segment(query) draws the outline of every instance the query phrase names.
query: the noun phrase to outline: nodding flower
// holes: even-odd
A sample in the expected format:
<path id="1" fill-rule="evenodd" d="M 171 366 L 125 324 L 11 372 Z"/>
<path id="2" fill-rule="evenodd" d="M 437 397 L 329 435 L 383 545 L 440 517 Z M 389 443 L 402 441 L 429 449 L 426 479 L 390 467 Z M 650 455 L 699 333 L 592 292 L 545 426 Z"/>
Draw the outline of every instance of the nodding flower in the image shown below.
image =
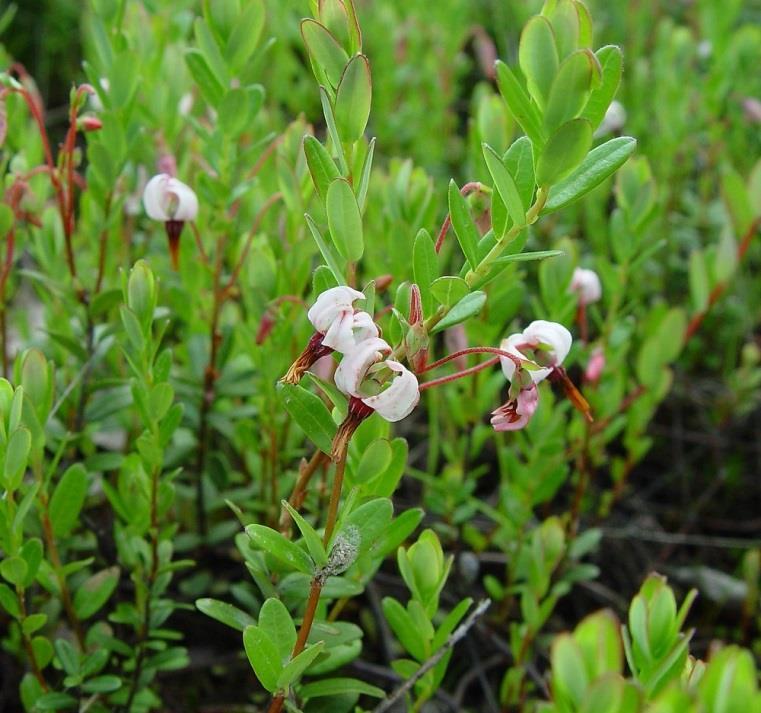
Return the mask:
<path id="1" fill-rule="evenodd" d="M 506 377 L 511 383 L 508 401 L 492 413 L 491 424 L 496 431 L 514 431 L 525 427 L 538 407 L 539 393 L 536 385 L 553 374 L 563 372 L 561 364 L 570 350 L 572 339 L 570 332 L 563 326 L 557 323 L 541 320 L 533 321 L 523 332 L 511 335 L 501 343 L 500 348 L 522 360 L 525 367 L 518 370 L 514 361 L 506 357 L 500 357 L 501 366 Z"/>
<path id="2" fill-rule="evenodd" d="M 601 347 L 596 347 L 591 354 L 584 373 L 584 381 L 595 385 L 599 380 L 605 367 L 606 361 L 605 353 Z"/>
<path id="3" fill-rule="evenodd" d="M 198 212 L 198 201 L 194 192 L 190 187 L 166 173 L 161 173 L 150 179 L 145 187 L 143 195 L 143 202 L 146 212 L 150 218 L 164 222 L 169 242 L 169 249 L 173 267 L 177 269 L 179 250 L 179 239 L 185 222 L 195 220 Z"/>
<path id="4" fill-rule="evenodd" d="M 522 389 L 516 398 L 510 400 L 491 413 L 491 424 L 496 432 L 519 430 L 526 426 L 538 407 L 539 393 L 536 384 L 532 384 L 528 389 Z"/>
<path id="5" fill-rule="evenodd" d="M 499 345 L 501 349 L 539 368 L 520 369 L 530 375 L 531 381 L 535 384 L 539 383 L 549 376 L 553 369 L 560 366 L 570 350 L 572 339 L 570 332 L 562 325 L 557 323 L 543 320 L 538 320 L 529 324 L 527 328 L 521 333 L 512 334 Z M 501 365 L 506 378 L 512 382 L 516 371 L 516 366 L 512 359 L 501 357 Z"/>
<path id="6" fill-rule="evenodd" d="M 364 340 L 378 336 L 378 329 L 370 315 L 363 311 L 355 311 L 353 302 L 365 299 L 365 294 L 347 286 L 338 286 L 327 290 L 320 294 L 308 313 L 308 318 L 317 332 L 323 334 L 322 345 L 340 353 L 345 353 Z"/>
<path id="7" fill-rule="evenodd" d="M 601 283 L 599 277 L 595 271 L 578 267 L 574 271 L 569 288 L 569 292 L 574 292 L 578 294 L 580 304 L 587 305 L 600 300 L 602 293 Z"/>
<path id="8" fill-rule="evenodd" d="M 364 294 L 348 286 L 337 286 L 322 292 L 309 310 L 307 316 L 315 330 L 307 346 L 289 369 L 281 381 L 291 384 L 297 384 L 305 372 L 319 359 L 335 351 L 344 354 L 366 340 L 378 338 L 379 332 L 371 316 L 366 312 L 355 310 L 354 302 L 365 298 Z"/>
<path id="9" fill-rule="evenodd" d="M 345 355 L 336 371 L 334 378 L 336 385 L 344 393 L 357 399 L 387 420 L 393 422 L 401 420 L 410 414 L 417 404 L 420 397 L 418 381 L 414 374 L 399 362 L 385 358 L 391 351 L 391 347 L 381 338 L 371 338 L 356 346 L 355 349 Z"/>

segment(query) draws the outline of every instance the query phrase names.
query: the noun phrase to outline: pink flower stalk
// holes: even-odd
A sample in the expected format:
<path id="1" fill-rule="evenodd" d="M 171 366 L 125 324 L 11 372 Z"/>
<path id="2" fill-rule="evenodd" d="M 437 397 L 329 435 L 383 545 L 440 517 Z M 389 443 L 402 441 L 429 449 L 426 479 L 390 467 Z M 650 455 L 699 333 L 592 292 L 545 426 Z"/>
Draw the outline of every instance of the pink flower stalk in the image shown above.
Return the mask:
<path id="1" fill-rule="evenodd" d="M 178 267 L 179 239 L 185 222 L 195 220 L 198 212 L 198 201 L 194 192 L 190 187 L 166 173 L 161 173 L 148 180 L 143 193 L 143 202 L 146 212 L 150 218 L 164 222 L 169 244 L 170 257 L 174 268 Z"/>
<path id="2" fill-rule="evenodd" d="M 589 383 L 594 384 L 598 382 L 604 369 L 606 362 L 604 351 L 601 347 L 596 347 L 592 352 L 584 373 L 584 380 Z"/>
<path id="3" fill-rule="evenodd" d="M 588 269 L 577 267 L 574 272 L 569 288 L 569 291 L 578 293 L 580 305 L 588 305 L 597 301 L 602 297 L 602 289 L 599 277 L 595 271 Z"/>
<path id="4" fill-rule="evenodd" d="M 538 407 L 539 396 L 538 387 L 534 383 L 530 388 L 521 390 L 517 398 L 510 400 L 492 412 L 491 424 L 496 432 L 520 430 L 526 426 Z"/>

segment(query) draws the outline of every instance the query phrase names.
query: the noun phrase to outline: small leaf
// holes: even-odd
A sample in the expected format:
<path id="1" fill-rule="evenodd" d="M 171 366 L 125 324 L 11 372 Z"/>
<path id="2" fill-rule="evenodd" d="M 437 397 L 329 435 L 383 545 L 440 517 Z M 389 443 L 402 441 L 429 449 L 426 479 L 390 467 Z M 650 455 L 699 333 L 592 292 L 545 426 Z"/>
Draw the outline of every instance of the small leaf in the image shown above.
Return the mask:
<path id="1" fill-rule="evenodd" d="M 31 447 L 31 433 L 27 428 L 19 427 L 13 433 L 8 441 L 3 472 L 3 479 L 6 487 L 9 491 L 13 491 L 17 489 L 21 483 L 26 468 Z"/>
<path id="2" fill-rule="evenodd" d="M 476 269 L 478 264 L 477 253 L 477 246 L 481 235 L 470 214 L 470 209 L 466 200 L 462 195 L 456 183 L 452 179 L 449 184 L 448 197 L 450 215 L 452 226 L 462 250 L 472 269 Z"/>
<path id="3" fill-rule="evenodd" d="M 353 694 L 366 695 L 379 698 L 385 697 L 385 692 L 381 689 L 357 679 L 349 678 L 332 678 L 309 683 L 299 688 L 299 694 L 302 698 L 307 699 L 330 696 L 338 696 L 342 694 Z"/>
<path id="4" fill-rule="evenodd" d="M 262 685 L 268 692 L 273 693 L 277 690 L 278 679 L 283 668 L 280 659 L 277 647 L 268 635 L 260 627 L 253 625 L 245 628 L 243 635 L 244 648 L 248 659 L 257 677 Z"/>
<path id="5" fill-rule="evenodd" d="M 279 676 L 277 682 L 278 689 L 286 688 L 294 684 L 317 657 L 324 650 L 324 642 L 319 642 L 306 648 L 294 658 L 286 664 Z"/>
<path id="6" fill-rule="evenodd" d="M 437 323 L 432 332 L 437 332 L 446 329 L 462 322 L 479 313 L 486 302 L 486 293 L 481 291 L 475 291 L 465 296 L 458 302 L 454 306 L 441 321 Z"/>
<path id="7" fill-rule="evenodd" d="M 710 286 L 707 268 L 703 252 L 699 250 L 695 250 L 690 254 L 689 265 L 689 283 L 691 299 L 693 308 L 698 312 L 703 312 L 708 305 L 709 300 Z"/>
<path id="8" fill-rule="evenodd" d="M 601 67 L 601 84 L 593 90 L 581 115 L 588 120 L 594 130 L 600 125 L 611 102 L 615 96 L 621 79 L 623 68 L 623 57 L 620 47 L 612 45 L 608 45 L 598 50 L 595 54 Z"/>
<path id="9" fill-rule="evenodd" d="M 542 127 L 541 117 L 535 106 L 531 102 L 530 98 L 513 72 L 506 64 L 498 60 L 496 64 L 497 81 L 500 92 L 505 100 L 509 111 L 535 146 L 542 147 L 544 143 L 544 131 Z"/>
<path id="10" fill-rule="evenodd" d="M 535 186 L 535 177 L 532 145 L 528 137 L 522 136 L 515 140 L 502 157 L 502 161 L 512 177 L 518 190 L 524 210 L 528 210 L 532 202 Z"/>
<path id="11" fill-rule="evenodd" d="M 301 33 L 310 55 L 318 70 L 317 74 L 319 82 L 319 72 L 322 72 L 333 87 L 337 86 L 349 58 L 347 54 L 327 28 L 320 23 L 313 19 L 305 19 L 301 24 Z"/>
<path id="12" fill-rule="evenodd" d="M 78 616 L 82 619 L 86 619 L 95 614 L 107 601 L 115 589 L 118 582 L 120 572 L 119 567 L 115 566 L 103 570 L 90 577 L 78 588 L 74 597 L 74 608 Z"/>
<path id="13" fill-rule="evenodd" d="M 318 535 L 314 528 L 303 518 L 297 510 L 290 505 L 287 500 L 282 500 L 281 504 L 287 510 L 299 529 L 304 539 L 308 550 L 312 558 L 318 567 L 323 567 L 327 564 L 328 558 L 322 543 L 322 539 Z"/>
<path id="14" fill-rule="evenodd" d="M 487 167 L 502 200 L 514 225 L 523 227 L 526 223 L 526 216 L 523 201 L 513 178 L 500 157 L 489 145 L 483 144 L 482 148 Z"/>
<path id="15" fill-rule="evenodd" d="M 278 390 L 281 400 L 285 408 L 294 420 L 314 444 L 325 453 L 330 453 L 332 449 L 332 443 L 337 431 L 337 427 L 323 401 L 316 395 L 298 385 L 279 383 Z"/>
<path id="16" fill-rule="evenodd" d="M 335 117 L 340 137 L 344 142 L 354 142 L 361 138 L 365 130 L 369 116 L 371 106 L 372 86 L 369 63 L 366 56 L 360 54 L 353 57 L 346 66 L 337 89 L 335 105 Z"/>
<path id="17" fill-rule="evenodd" d="M 364 250 L 362 227 L 362 221 L 357 200 L 347 180 L 340 178 L 335 180 L 329 185 L 326 198 L 326 210 L 329 228 L 334 244 L 340 255 L 347 261 L 356 261 L 361 258 Z"/>
<path id="18" fill-rule="evenodd" d="M 76 524 L 87 493 L 87 472 L 82 464 L 76 463 L 68 468 L 57 485 L 50 501 L 49 514 L 55 536 L 66 536 Z"/>
<path id="19" fill-rule="evenodd" d="M 525 26 L 521 35 L 519 47 L 519 66 L 526 79 L 529 93 L 539 106 L 543 108 L 549 95 L 550 89 L 558 69 L 559 60 L 552 27 L 547 19 L 537 14 L 529 20 Z"/>
<path id="20" fill-rule="evenodd" d="M 198 49 L 192 48 L 185 51 L 185 60 L 189 70 L 194 80 L 198 86 L 205 101 L 214 106 L 218 106 L 222 99 L 225 93 L 225 89 L 209 66 L 208 62 L 202 53 Z"/>
<path id="21" fill-rule="evenodd" d="M 467 283 L 462 278 L 451 276 L 445 276 L 435 280 L 431 286 L 431 291 L 434 297 L 443 305 L 448 307 L 454 305 L 469 293 L 469 289 Z"/>
<path id="22" fill-rule="evenodd" d="M 328 187 L 333 180 L 341 176 L 335 163 L 321 142 L 313 136 L 307 134 L 304 138 L 303 143 L 307 164 L 317 193 L 324 199 L 327 194 Z"/>
<path id="23" fill-rule="evenodd" d="M 255 624 L 255 620 L 250 615 L 238 608 L 226 602 L 210 598 L 202 598 L 196 600 L 195 604 L 199 611 L 216 620 L 224 624 L 240 631 L 244 631 L 247 626 Z"/>
<path id="24" fill-rule="evenodd" d="M 577 50 L 565 59 L 561 64 L 552 86 L 544 116 L 544 126 L 550 133 L 566 122 L 578 116 L 585 107 L 590 95 L 592 87 L 592 79 L 595 73 L 600 71 L 596 56 L 590 50 Z"/>
<path id="25" fill-rule="evenodd" d="M 290 656 L 297 639 L 297 632 L 293 621 L 286 607 L 278 598 L 270 597 L 265 601 L 260 610 L 258 625 L 270 638 L 275 644 L 279 652 L 281 661 L 287 660 Z"/>
<path id="26" fill-rule="evenodd" d="M 312 561 L 307 553 L 280 533 L 263 525 L 253 524 L 246 527 L 246 532 L 257 547 L 292 568 L 309 575 L 313 574 L 314 568 Z"/>
<path id="27" fill-rule="evenodd" d="M 366 483 L 383 474 L 390 465 L 393 457 L 391 446 L 388 440 L 384 439 L 376 439 L 367 446 L 362 454 L 354 476 L 355 481 L 361 484 Z"/>
<path id="28" fill-rule="evenodd" d="M 343 276 L 343 271 L 339 263 L 338 257 L 331 245 L 326 242 L 319 229 L 312 218 L 309 214 L 305 214 L 305 219 L 314 239 L 317 244 L 320 251 L 335 279 L 338 284 L 345 284 L 346 280 Z"/>
<path id="29" fill-rule="evenodd" d="M 413 244 L 413 272 L 414 280 L 420 291 L 424 314 L 430 314 L 433 310 L 433 298 L 430 287 L 439 274 L 438 258 L 433 240 L 430 235 L 425 229 L 421 229 L 418 233 Z"/>
<path id="30" fill-rule="evenodd" d="M 585 158 L 592 142 L 592 129 L 588 121 L 584 119 L 574 119 L 561 125 L 549 139 L 537 161 L 536 172 L 537 183 L 541 186 L 548 187 L 558 182 L 570 174 Z"/>
<path id="31" fill-rule="evenodd" d="M 635 150 L 637 144 L 636 139 L 627 136 L 614 138 L 593 149 L 572 173 L 551 188 L 548 199 L 542 212 L 544 214 L 558 210 L 571 204 L 593 189 L 622 166 Z"/>
<path id="32" fill-rule="evenodd" d="M 0 575 L 9 582 L 15 586 L 21 586 L 26 577 L 28 569 L 26 561 L 21 557 L 17 555 L 15 556 L 5 557 L 0 563 Z"/>
<path id="33" fill-rule="evenodd" d="M 502 256 L 496 259 L 493 264 L 497 265 L 506 264 L 514 262 L 519 262 L 539 260 L 557 256 L 565 254 L 560 250 L 546 250 L 542 251 L 528 252 Z"/>

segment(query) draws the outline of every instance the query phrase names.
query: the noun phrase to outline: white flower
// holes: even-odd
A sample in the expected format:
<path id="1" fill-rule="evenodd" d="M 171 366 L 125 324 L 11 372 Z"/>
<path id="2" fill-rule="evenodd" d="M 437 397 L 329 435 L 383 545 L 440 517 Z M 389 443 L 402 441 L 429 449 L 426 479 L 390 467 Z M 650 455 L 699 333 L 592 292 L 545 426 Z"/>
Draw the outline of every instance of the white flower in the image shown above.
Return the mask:
<path id="1" fill-rule="evenodd" d="M 538 383 L 545 379 L 552 371 L 552 367 L 560 366 L 570 350 L 572 339 L 570 332 L 562 325 L 557 323 L 543 320 L 535 320 L 523 332 L 511 335 L 500 343 L 500 349 L 514 355 L 521 360 L 533 361 L 541 367 L 537 369 L 526 370 L 530 375 L 533 382 Z M 506 357 L 500 357 L 501 365 L 506 378 L 511 382 L 516 370 L 516 365 L 512 360 Z M 534 351 L 533 358 L 530 352 Z"/>
<path id="2" fill-rule="evenodd" d="M 597 129 L 594 133 L 595 138 L 611 133 L 620 131 L 623 127 L 627 118 L 627 113 L 623 105 L 618 100 L 613 100 L 609 106 L 602 121 Z"/>
<path id="3" fill-rule="evenodd" d="M 578 293 L 580 303 L 586 305 L 598 301 L 602 295 L 602 289 L 599 277 L 595 271 L 578 267 L 574 271 L 569 290 Z"/>
<path id="4" fill-rule="evenodd" d="M 361 399 L 360 387 L 367 374 L 368 369 L 374 364 L 382 360 L 385 354 L 389 354 L 392 350 L 386 341 L 378 337 L 372 337 L 357 344 L 348 352 L 344 356 L 335 372 L 334 379 L 336 386 L 344 393 Z"/>
<path id="5" fill-rule="evenodd" d="M 362 341 L 379 336 L 378 329 L 370 315 L 364 311 L 355 312 L 353 302 L 365 298 L 363 293 L 346 286 L 331 288 L 320 294 L 308 313 L 308 317 L 316 331 L 324 335 L 322 344 L 344 355 Z"/>
<path id="6" fill-rule="evenodd" d="M 165 222 L 174 221 L 181 222 L 194 220 L 198 212 L 198 201 L 194 192 L 190 187 L 173 177 L 163 173 L 155 176 L 146 184 L 143 195 L 143 203 L 147 214 L 152 219 Z"/>
<path id="7" fill-rule="evenodd" d="M 378 394 L 361 399 L 364 404 L 372 408 L 387 421 L 394 422 L 401 420 L 410 414 L 418 403 L 420 396 L 418 381 L 415 375 L 400 363 L 389 359 L 383 364 L 397 374 L 386 388 Z"/>

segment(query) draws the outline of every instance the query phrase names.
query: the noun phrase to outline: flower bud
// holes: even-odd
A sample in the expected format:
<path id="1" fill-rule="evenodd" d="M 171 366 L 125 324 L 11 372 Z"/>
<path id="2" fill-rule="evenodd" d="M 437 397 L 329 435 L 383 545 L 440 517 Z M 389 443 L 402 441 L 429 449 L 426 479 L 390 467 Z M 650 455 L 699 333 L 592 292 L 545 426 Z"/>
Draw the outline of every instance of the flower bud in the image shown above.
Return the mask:
<path id="1" fill-rule="evenodd" d="M 596 347 L 592 352 L 585 370 L 584 376 L 584 380 L 590 383 L 594 384 L 598 382 L 604 369 L 606 361 L 605 355 L 603 349 L 600 347 Z"/>
<path id="2" fill-rule="evenodd" d="M 84 132 L 91 132 L 100 130 L 103 126 L 102 122 L 98 117 L 88 115 L 77 118 L 77 130 Z"/>
<path id="3" fill-rule="evenodd" d="M 581 305 L 587 305 L 597 301 L 602 297 L 602 289 L 599 277 L 595 271 L 588 269 L 577 267 L 574 272 L 569 288 L 569 292 L 577 292 Z"/>

